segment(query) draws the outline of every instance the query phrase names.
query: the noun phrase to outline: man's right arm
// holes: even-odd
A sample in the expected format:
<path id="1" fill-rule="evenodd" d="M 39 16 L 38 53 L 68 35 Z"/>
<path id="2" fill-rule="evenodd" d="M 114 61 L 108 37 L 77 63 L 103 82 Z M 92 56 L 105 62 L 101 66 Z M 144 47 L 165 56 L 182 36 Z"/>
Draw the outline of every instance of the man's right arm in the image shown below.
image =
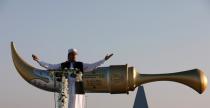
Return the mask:
<path id="1" fill-rule="evenodd" d="M 61 68 L 61 64 L 50 64 L 43 61 L 40 61 L 38 57 L 37 56 L 33 54 L 32 56 L 33 60 L 37 62 L 38 64 L 39 62 L 39 65 L 49 70 L 56 70 Z"/>
<path id="2" fill-rule="evenodd" d="M 36 61 L 40 64 L 39 65 L 49 70 L 56 70 L 61 68 L 61 64 L 50 64 L 43 61 Z"/>

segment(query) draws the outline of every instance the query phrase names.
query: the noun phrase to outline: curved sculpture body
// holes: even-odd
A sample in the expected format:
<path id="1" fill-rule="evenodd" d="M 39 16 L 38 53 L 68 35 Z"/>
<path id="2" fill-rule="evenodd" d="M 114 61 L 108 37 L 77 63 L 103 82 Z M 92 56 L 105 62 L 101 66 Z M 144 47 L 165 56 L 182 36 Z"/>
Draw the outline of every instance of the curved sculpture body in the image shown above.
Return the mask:
<path id="1" fill-rule="evenodd" d="M 84 83 L 85 91 L 89 93 L 127 93 L 130 91 L 132 91 L 137 87 L 143 84 L 156 81 L 172 81 L 181 83 L 190 87 L 195 90 L 199 93 L 203 93 L 207 86 L 207 79 L 203 72 L 201 70 L 197 69 L 182 72 L 163 74 L 139 74 L 133 67 L 129 67 L 126 65 L 111 65 L 113 66 L 105 67 L 100 67 L 93 71 L 84 73 L 83 77 Z M 53 72 L 57 72 L 56 71 L 44 70 L 38 69 L 28 64 L 20 57 L 16 51 L 14 44 L 11 41 L 11 51 L 14 64 L 17 70 L 22 77 L 28 82 L 36 87 L 37 87 L 44 90 L 52 92 L 58 92 L 60 87 L 60 82 L 55 81 L 54 79 Z"/>

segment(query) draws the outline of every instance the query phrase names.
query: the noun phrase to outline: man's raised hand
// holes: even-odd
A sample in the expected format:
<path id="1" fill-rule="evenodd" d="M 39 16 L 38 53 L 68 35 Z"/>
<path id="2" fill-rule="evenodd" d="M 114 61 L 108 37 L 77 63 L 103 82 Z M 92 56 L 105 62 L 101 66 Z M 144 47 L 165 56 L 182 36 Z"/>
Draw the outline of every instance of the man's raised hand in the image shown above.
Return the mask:
<path id="1" fill-rule="evenodd" d="M 109 55 L 108 54 L 105 56 L 105 60 L 107 60 L 113 56 L 113 53 Z"/>
<path id="2" fill-rule="evenodd" d="M 34 61 L 38 61 L 39 59 L 36 55 L 32 54 L 32 57 Z"/>

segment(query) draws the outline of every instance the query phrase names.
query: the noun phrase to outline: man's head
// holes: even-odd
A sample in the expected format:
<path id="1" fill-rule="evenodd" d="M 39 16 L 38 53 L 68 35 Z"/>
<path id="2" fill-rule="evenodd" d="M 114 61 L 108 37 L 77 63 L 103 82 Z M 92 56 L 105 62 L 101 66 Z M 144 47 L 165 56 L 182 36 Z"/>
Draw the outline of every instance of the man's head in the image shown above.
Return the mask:
<path id="1" fill-rule="evenodd" d="M 76 61 L 77 51 L 77 49 L 71 48 L 73 49 L 69 49 L 68 52 L 68 60 L 72 61 Z"/>

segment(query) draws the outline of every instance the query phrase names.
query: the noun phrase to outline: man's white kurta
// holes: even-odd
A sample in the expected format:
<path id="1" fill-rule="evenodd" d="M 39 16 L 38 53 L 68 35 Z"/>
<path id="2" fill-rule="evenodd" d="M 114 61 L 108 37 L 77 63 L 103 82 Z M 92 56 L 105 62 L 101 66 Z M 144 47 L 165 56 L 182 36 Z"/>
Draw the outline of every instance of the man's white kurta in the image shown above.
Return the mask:
<path id="1" fill-rule="evenodd" d="M 68 79 L 69 83 L 68 81 L 69 85 L 68 84 L 69 92 L 69 99 L 68 108 L 85 108 L 85 95 L 83 94 L 76 94 L 75 91 L 75 80 L 76 82 L 75 78 L 69 77 Z M 95 63 L 90 64 L 86 63 L 83 63 L 83 70 L 84 72 L 88 72 L 93 70 L 105 62 L 104 58 L 103 60 L 101 60 Z M 61 64 L 50 64 L 42 61 L 38 61 L 38 62 L 40 65 L 41 66 L 47 69 L 56 70 L 57 69 L 61 69 Z M 73 68 L 73 64 L 71 62 L 70 67 L 71 68 Z"/>

